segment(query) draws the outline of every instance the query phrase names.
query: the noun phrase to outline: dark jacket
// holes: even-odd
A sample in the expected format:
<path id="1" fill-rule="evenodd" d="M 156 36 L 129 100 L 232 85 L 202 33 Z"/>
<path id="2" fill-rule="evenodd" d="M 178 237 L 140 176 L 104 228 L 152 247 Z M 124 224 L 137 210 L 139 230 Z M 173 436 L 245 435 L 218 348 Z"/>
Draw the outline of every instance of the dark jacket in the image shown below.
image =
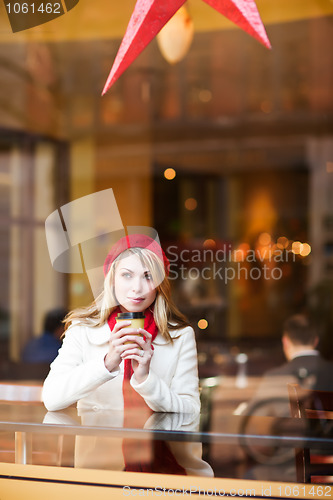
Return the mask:
<path id="1" fill-rule="evenodd" d="M 314 352 L 310 354 L 298 356 L 286 363 L 265 373 L 260 383 L 254 398 L 248 403 L 247 407 L 243 410 L 242 414 L 251 414 L 277 416 L 290 416 L 288 386 L 288 384 L 297 384 L 306 389 L 312 389 L 333 392 L 333 363 L 322 358 L 318 353 Z"/>

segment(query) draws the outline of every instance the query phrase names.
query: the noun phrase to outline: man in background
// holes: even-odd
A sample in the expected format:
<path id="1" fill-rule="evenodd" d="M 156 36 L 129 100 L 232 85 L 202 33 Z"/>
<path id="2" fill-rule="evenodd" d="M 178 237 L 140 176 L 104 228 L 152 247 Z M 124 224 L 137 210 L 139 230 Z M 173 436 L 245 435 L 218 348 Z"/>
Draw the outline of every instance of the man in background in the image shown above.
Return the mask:
<path id="1" fill-rule="evenodd" d="M 296 383 L 304 388 L 318 390 L 333 391 L 333 363 L 325 360 L 320 354 L 317 348 L 319 340 L 318 334 L 305 315 L 294 315 L 285 322 L 283 327 L 282 342 L 283 352 L 288 362 L 279 367 L 269 371 L 265 374 L 259 390 L 263 390 L 270 385 L 270 393 L 272 396 L 272 381 L 274 389 L 278 391 L 280 395 L 288 397 L 287 389 L 285 385 L 278 389 L 275 382 L 280 378 L 288 383 Z"/>
<path id="2" fill-rule="evenodd" d="M 302 388 L 326 391 L 333 391 L 333 363 L 326 360 L 322 357 L 317 349 L 319 338 L 315 329 L 305 315 L 297 314 L 286 320 L 283 326 L 282 341 L 283 352 L 286 358 L 286 363 L 270 370 L 264 374 L 254 398 L 248 403 L 244 403 L 234 412 L 237 414 L 250 415 L 250 414 L 278 416 L 290 416 L 289 403 L 288 384 L 299 384 Z"/>
<path id="3" fill-rule="evenodd" d="M 62 343 L 60 339 L 64 331 L 64 326 L 62 322 L 67 313 L 66 309 L 60 308 L 47 312 L 44 319 L 43 332 L 40 336 L 29 341 L 24 348 L 22 355 L 22 361 L 28 363 L 46 363 L 50 364 L 55 358 Z"/>

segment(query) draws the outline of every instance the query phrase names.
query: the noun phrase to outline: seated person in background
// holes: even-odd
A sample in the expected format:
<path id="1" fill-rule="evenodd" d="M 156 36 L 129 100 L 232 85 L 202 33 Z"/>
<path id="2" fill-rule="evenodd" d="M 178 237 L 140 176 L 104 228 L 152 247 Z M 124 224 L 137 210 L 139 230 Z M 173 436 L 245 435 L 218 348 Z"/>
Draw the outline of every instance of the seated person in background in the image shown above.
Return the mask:
<path id="1" fill-rule="evenodd" d="M 43 332 L 39 337 L 30 340 L 25 347 L 22 354 L 22 361 L 29 363 L 50 363 L 55 359 L 58 354 L 58 351 L 62 344 L 60 338 L 64 331 L 64 327 L 63 320 L 67 313 L 66 309 L 60 308 L 47 312 L 44 319 Z"/>
<path id="2" fill-rule="evenodd" d="M 287 362 L 279 367 L 272 369 L 265 373 L 253 400 L 249 403 L 237 408 L 235 414 L 251 414 L 254 412 L 257 414 L 289 416 L 289 397 L 287 384 L 298 384 L 305 389 L 311 389 L 327 391 L 333 391 L 333 363 L 322 358 L 319 352 L 316 348 L 319 340 L 317 333 L 305 315 L 295 315 L 286 320 L 283 327 L 282 344 L 283 349 Z M 279 401 L 275 400 L 279 397 Z"/>

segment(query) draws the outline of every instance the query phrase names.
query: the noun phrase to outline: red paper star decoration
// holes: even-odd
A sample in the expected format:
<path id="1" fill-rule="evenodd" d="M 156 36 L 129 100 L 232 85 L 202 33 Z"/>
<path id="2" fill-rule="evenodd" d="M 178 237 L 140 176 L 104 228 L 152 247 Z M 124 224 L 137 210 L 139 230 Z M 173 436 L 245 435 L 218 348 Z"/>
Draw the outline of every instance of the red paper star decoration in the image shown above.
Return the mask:
<path id="1" fill-rule="evenodd" d="M 187 0 L 137 0 L 136 4 L 120 47 L 103 90 L 102 95 L 104 95 L 119 77 L 142 51 L 152 40 L 169 20 L 185 2 Z M 254 0 L 203 0 L 212 7 L 269 48 L 271 47 L 265 29 L 263 25 Z"/>

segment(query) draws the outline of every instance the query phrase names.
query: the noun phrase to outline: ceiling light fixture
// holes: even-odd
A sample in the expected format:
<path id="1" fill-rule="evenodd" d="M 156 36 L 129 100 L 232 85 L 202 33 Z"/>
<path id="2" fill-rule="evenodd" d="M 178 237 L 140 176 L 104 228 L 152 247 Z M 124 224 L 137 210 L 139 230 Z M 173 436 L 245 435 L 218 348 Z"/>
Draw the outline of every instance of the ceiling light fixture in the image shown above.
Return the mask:
<path id="1" fill-rule="evenodd" d="M 167 23 L 157 35 L 157 42 L 160 50 L 164 58 L 171 64 L 177 63 L 183 59 L 187 53 L 191 45 L 194 33 L 194 28 L 192 19 L 185 6 L 182 6 Z"/>

